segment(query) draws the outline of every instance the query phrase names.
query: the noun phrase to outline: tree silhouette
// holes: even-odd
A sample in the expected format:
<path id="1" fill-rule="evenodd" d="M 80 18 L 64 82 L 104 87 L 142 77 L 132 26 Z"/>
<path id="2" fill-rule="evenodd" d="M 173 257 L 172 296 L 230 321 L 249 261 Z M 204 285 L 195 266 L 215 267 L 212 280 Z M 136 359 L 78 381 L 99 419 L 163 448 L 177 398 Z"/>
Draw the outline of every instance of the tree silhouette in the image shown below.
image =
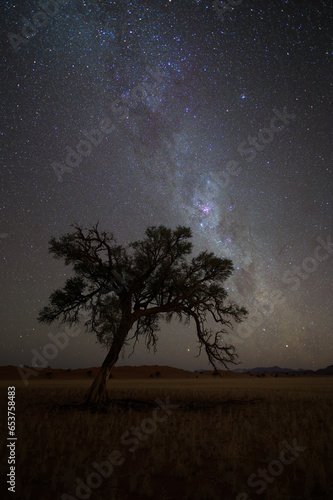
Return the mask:
<path id="1" fill-rule="evenodd" d="M 73 325 L 80 321 L 80 313 L 87 310 L 88 316 L 85 325 L 89 331 L 95 333 L 99 342 L 108 348 L 108 353 L 92 385 L 86 395 L 86 403 L 98 404 L 107 402 L 106 384 L 112 369 L 128 340 L 135 340 L 133 350 L 140 336 L 145 338 L 147 348 L 156 348 L 160 319 L 165 318 L 168 323 L 174 317 L 189 323 L 194 320 L 199 348 L 199 356 L 203 347 L 210 363 L 217 372 L 217 364 L 227 367 L 227 363 L 237 364 L 237 355 L 233 346 L 226 343 L 225 338 L 233 322 L 240 323 L 247 313 L 246 309 L 227 300 L 227 292 L 223 286 L 224 282 L 233 273 L 233 265 L 230 259 L 218 257 L 207 251 L 202 251 L 195 258 L 187 259 L 192 250 L 191 228 L 179 226 L 174 230 L 162 226 L 146 228 L 144 239 L 129 244 L 127 248 L 117 244 L 112 234 L 100 231 L 97 223 L 88 230 L 74 224 L 74 232 L 63 235 L 58 239 L 52 237 L 49 243 L 49 252 L 57 259 L 61 259 L 73 268 L 74 276 L 67 279 L 64 287 L 55 291 L 50 295 L 49 304 L 40 311 L 38 321 L 50 324 L 56 320 Z M 213 319 L 217 326 L 216 332 L 207 326 L 207 319 Z M 128 339 L 132 327 L 133 335 Z"/>

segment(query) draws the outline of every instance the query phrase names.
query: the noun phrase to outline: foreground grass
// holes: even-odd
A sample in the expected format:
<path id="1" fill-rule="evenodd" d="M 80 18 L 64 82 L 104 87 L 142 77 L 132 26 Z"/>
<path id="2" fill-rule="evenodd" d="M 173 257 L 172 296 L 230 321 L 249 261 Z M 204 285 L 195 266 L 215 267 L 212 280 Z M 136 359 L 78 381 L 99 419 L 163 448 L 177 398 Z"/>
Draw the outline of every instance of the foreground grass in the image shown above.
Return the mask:
<path id="1" fill-rule="evenodd" d="M 76 498 L 96 500 L 137 500 L 149 498 L 155 500 L 217 500 L 261 498 L 270 500 L 289 499 L 333 499 L 332 479 L 333 475 L 333 392 L 332 377 L 304 378 L 295 379 L 237 379 L 215 380 L 208 379 L 188 380 L 111 380 L 108 385 L 113 398 L 141 400 L 140 405 L 131 407 L 115 406 L 111 413 L 94 413 L 73 407 L 61 408 L 54 406 L 82 400 L 88 382 L 69 384 L 53 381 L 21 387 L 16 383 L 17 425 L 16 494 L 6 493 L 5 480 L 1 485 L 2 498 L 10 498 L 47 500 Z M 291 446 L 296 443 L 302 449 L 293 455 L 288 451 L 289 464 L 281 464 L 279 456 L 286 443 Z M 96 467 L 107 461 L 116 449 L 115 464 L 112 471 L 105 466 L 98 476 Z M 91 478 L 91 493 L 86 489 L 76 490 L 79 479 L 87 485 L 87 477 L 94 472 Z M 6 413 L 6 389 L 2 386 L 1 411 Z M 1 463 L 1 477 L 5 476 L 8 471 L 5 456 Z M 168 401 L 179 408 L 156 409 Z M 2 427 L 1 440 L 6 441 L 7 429 Z M 261 470 L 266 469 L 265 479 L 259 477 Z"/>

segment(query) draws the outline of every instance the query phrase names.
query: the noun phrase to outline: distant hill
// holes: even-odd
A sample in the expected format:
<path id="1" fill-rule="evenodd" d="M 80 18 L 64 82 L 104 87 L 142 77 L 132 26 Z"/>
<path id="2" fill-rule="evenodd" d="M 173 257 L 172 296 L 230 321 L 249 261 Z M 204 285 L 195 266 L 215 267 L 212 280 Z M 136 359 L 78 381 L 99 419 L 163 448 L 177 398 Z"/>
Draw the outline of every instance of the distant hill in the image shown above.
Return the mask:
<path id="1" fill-rule="evenodd" d="M 251 374 L 264 373 L 271 373 L 273 374 L 278 373 L 285 374 L 289 373 L 300 374 L 310 374 L 333 375 L 333 365 L 331 365 L 323 369 L 319 369 L 315 371 L 309 369 L 305 369 L 299 368 L 301 369 L 282 368 L 278 366 L 268 367 L 257 367 L 249 369 L 239 369 L 233 370 L 236 372 L 246 373 L 248 374 L 253 373 Z"/>
<path id="2" fill-rule="evenodd" d="M 112 371 L 112 378 L 117 379 L 171 379 L 200 378 L 214 375 L 214 370 L 199 370 L 191 371 L 169 366 L 147 365 L 141 366 L 124 366 L 114 367 Z M 93 379 L 99 371 L 99 367 L 90 367 L 78 369 L 55 369 L 50 367 L 39 370 L 25 366 L 19 369 L 27 374 L 30 383 L 40 379 L 59 380 L 86 380 Z M 250 369 L 220 370 L 222 378 L 236 378 L 247 377 L 251 375 L 267 373 L 269 374 L 294 375 L 333 375 L 333 364 L 326 368 L 315 371 L 302 369 L 297 370 L 275 366 L 271 367 L 258 367 Z M 0 380 L 22 380 L 21 373 L 16 366 L 0 366 Z"/>
<path id="3" fill-rule="evenodd" d="M 324 374 L 333 375 L 333 365 L 331 365 L 327 367 L 326 368 L 317 370 L 315 373 L 320 374 Z"/>

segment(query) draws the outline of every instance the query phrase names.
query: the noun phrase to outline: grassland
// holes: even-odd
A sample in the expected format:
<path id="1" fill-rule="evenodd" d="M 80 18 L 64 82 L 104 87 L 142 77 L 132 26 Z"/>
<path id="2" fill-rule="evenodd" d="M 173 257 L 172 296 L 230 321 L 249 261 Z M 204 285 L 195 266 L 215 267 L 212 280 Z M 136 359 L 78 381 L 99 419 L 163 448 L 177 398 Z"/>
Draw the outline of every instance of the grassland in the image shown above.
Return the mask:
<path id="1" fill-rule="evenodd" d="M 226 500 L 265 499 L 269 500 L 304 499 L 333 499 L 333 377 L 259 378 L 254 377 L 220 378 L 201 376 L 190 379 L 110 379 L 108 387 L 115 404 L 102 414 L 65 404 L 81 401 L 91 380 L 39 380 L 24 387 L 23 383 L 1 381 L 1 413 L 6 415 L 6 386 L 16 385 L 17 431 L 16 494 L 7 493 L 2 480 L 2 498 L 48 500 L 78 498 L 97 500 Z M 84 488 L 76 492 L 79 479 L 86 484 L 90 477 L 91 493 Z M 1 465 L 2 478 L 8 473 L 5 453 Z M 1 437 L 3 444 L 7 436 L 7 429 L 2 425 Z M 295 451 L 281 455 L 286 444 Z M 109 460 L 114 460 L 113 466 L 104 465 Z M 281 462 L 281 457 L 287 457 L 286 463 Z"/>

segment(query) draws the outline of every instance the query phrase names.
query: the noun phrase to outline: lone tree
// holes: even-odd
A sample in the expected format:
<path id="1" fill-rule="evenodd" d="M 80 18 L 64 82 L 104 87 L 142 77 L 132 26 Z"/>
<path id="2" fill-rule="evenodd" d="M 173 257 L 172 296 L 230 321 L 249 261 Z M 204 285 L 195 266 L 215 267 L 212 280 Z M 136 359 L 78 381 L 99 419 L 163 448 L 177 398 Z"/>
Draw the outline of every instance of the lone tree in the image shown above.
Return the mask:
<path id="1" fill-rule="evenodd" d="M 199 345 L 199 356 L 203 347 L 215 372 L 218 364 L 227 367 L 227 363 L 237 364 L 237 355 L 234 347 L 223 340 L 233 322 L 240 323 L 247 313 L 246 309 L 228 301 L 224 283 L 233 271 L 232 261 L 226 258 L 220 258 L 207 251 L 202 251 L 195 258 L 187 259 L 192 250 L 191 228 L 179 226 L 174 231 L 163 226 L 146 228 L 144 239 L 129 244 L 127 248 L 117 244 L 112 234 L 100 231 L 97 223 L 88 230 L 74 224 L 74 232 L 63 235 L 58 239 L 52 237 L 49 243 L 49 252 L 57 259 L 62 259 L 73 268 L 74 276 L 67 279 L 64 287 L 55 291 L 50 295 L 49 304 L 40 311 L 38 321 L 50 324 L 56 320 L 72 325 L 82 320 L 81 313 L 85 313 L 88 318 L 84 323 L 88 330 L 96 334 L 98 341 L 108 349 L 108 353 L 92 385 L 86 395 L 85 403 L 98 404 L 107 402 L 106 383 L 123 347 L 131 340 L 135 339 L 134 347 L 140 336 L 144 336 L 147 348 L 156 347 L 160 319 L 164 317 L 168 322 L 175 317 L 186 322 L 194 321 Z M 207 319 L 214 319 L 218 329 L 214 332 L 207 324 Z M 133 327 L 133 336 L 128 336 Z"/>

